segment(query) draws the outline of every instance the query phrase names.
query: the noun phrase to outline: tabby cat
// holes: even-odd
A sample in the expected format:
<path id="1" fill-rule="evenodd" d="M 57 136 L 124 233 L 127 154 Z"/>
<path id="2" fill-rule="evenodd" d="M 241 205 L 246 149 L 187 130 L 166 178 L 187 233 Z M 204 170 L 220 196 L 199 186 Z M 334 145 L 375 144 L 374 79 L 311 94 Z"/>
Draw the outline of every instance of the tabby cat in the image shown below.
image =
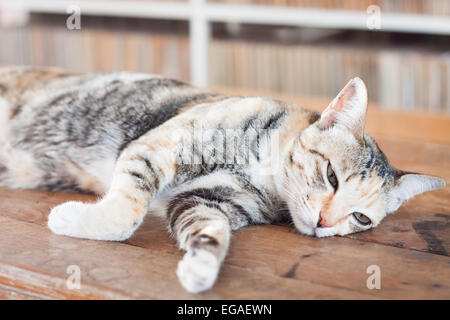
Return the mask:
<path id="1" fill-rule="evenodd" d="M 167 220 L 168 228 L 186 254 L 178 265 L 177 274 L 183 287 L 191 292 L 200 292 L 213 286 L 230 243 L 231 231 L 251 224 L 264 224 L 290 219 L 302 234 L 320 237 L 349 234 L 375 228 L 387 214 L 393 212 L 406 200 L 419 193 L 443 187 L 446 183 L 440 178 L 403 171 L 393 168 L 375 142 L 364 130 L 368 93 L 361 78 L 353 78 L 321 114 L 288 103 L 265 97 L 224 96 L 192 87 L 182 82 L 151 75 L 130 73 L 74 74 L 57 69 L 18 68 L 0 69 L 0 186 L 15 188 L 38 188 L 50 190 L 81 191 L 103 195 L 97 203 L 68 202 L 53 208 L 48 218 L 48 226 L 56 234 L 89 239 L 121 241 L 129 238 L 142 222 L 147 212 L 162 215 Z"/>

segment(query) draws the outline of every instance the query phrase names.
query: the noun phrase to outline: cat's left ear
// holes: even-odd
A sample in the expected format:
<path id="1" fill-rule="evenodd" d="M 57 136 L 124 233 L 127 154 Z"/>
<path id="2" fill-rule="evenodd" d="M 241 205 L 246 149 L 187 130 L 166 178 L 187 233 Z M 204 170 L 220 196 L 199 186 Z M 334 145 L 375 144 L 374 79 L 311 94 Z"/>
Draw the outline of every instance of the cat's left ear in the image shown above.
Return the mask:
<path id="1" fill-rule="evenodd" d="M 397 171 L 394 176 L 394 185 L 390 193 L 390 197 L 391 201 L 388 205 L 388 212 L 392 212 L 398 209 L 399 206 L 405 201 L 419 194 L 429 191 L 445 187 L 446 184 L 444 180 L 440 178 L 432 176 L 414 173 L 402 171 Z"/>
<path id="2" fill-rule="evenodd" d="M 358 138 L 362 137 L 364 128 L 364 124 L 367 106 L 367 90 L 365 84 L 360 78 L 356 77 L 349 82 L 333 100 L 329 105 L 322 113 L 319 122 L 319 128 L 325 130 L 335 126 L 346 128 Z"/>

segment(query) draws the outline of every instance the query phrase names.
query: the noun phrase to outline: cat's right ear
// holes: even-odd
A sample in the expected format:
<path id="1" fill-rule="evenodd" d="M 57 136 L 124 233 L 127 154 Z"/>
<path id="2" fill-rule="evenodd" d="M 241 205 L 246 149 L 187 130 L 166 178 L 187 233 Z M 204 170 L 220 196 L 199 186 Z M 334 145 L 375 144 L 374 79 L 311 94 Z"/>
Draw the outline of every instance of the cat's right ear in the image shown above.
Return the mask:
<path id="1" fill-rule="evenodd" d="M 339 93 L 322 113 L 319 122 L 319 128 L 325 130 L 337 126 L 347 129 L 357 137 L 357 138 L 362 137 L 367 106 L 367 90 L 365 84 L 360 78 L 356 77 L 349 82 Z"/>
<path id="2" fill-rule="evenodd" d="M 392 189 L 390 192 L 390 200 L 388 204 L 387 212 L 391 213 L 392 212 L 398 209 L 401 203 L 408 200 L 416 195 L 429 191 L 439 189 L 445 187 L 446 183 L 443 179 L 433 176 L 409 172 L 398 170 L 396 170 L 394 174 L 394 184 Z"/>

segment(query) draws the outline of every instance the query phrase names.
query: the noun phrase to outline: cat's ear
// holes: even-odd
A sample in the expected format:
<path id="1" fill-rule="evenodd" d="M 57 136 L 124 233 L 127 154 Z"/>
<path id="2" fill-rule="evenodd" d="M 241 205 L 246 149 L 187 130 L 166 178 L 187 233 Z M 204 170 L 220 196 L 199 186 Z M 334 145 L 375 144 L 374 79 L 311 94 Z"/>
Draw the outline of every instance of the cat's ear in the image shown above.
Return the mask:
<path id="1" fill-rule="evenodd" d="M 367 106 L 367 90 L 365 84 L 360 78 L 356 77 L 349 82 L 339 93 L 322 113 L 319 122 L 319 128 L 325 130 L 335 126 L 339 126 L 347 129 L 357 137 L 361 137 L 364 129 L 364 124 Z"/>
<path id="2" fill-rule="evenodd" d="M 419 194 L 429 191 L 445 187 L 446 184 L 444 180 L 440 178 L 432 176 L 415 173 L 407 172 L 398 170 L 394 175 L 394 185 L 390 192 L 390 196 L 391 200 L 388 206 L 388 212 L 392 212 L 396 210 L 401 204 L 403 202 Z"/>

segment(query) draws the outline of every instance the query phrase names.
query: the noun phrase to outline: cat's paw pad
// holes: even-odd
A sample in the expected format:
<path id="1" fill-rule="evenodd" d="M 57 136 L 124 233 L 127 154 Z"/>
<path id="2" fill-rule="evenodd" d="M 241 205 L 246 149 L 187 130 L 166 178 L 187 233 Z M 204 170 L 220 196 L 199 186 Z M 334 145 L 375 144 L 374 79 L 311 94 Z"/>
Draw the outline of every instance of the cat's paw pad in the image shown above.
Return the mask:
<path id="1" fill-rule="evenodd" d="M 67 202 L 53 208 L 50 213 L 48 217 L 48 227 L 56 234 L 76 237 L 80 236 L 81 226 L 80 221 L 82 217 L 86 210 L 86 204 L 79 202 L 75 202 Z"/>
<path id="2" fill-rule="evenodd" d="M 220 264 L 217 258 L 211 253 L 205 250 L 199 250 L 194 254 L 190 253 L 186 253 L 183 259 L 179 262 L 177 270 L 177 275 L 183 287 L 190 292 L 196 293 L 210 289 L 213 285 L 217 277 L 220 268 Z"/>

